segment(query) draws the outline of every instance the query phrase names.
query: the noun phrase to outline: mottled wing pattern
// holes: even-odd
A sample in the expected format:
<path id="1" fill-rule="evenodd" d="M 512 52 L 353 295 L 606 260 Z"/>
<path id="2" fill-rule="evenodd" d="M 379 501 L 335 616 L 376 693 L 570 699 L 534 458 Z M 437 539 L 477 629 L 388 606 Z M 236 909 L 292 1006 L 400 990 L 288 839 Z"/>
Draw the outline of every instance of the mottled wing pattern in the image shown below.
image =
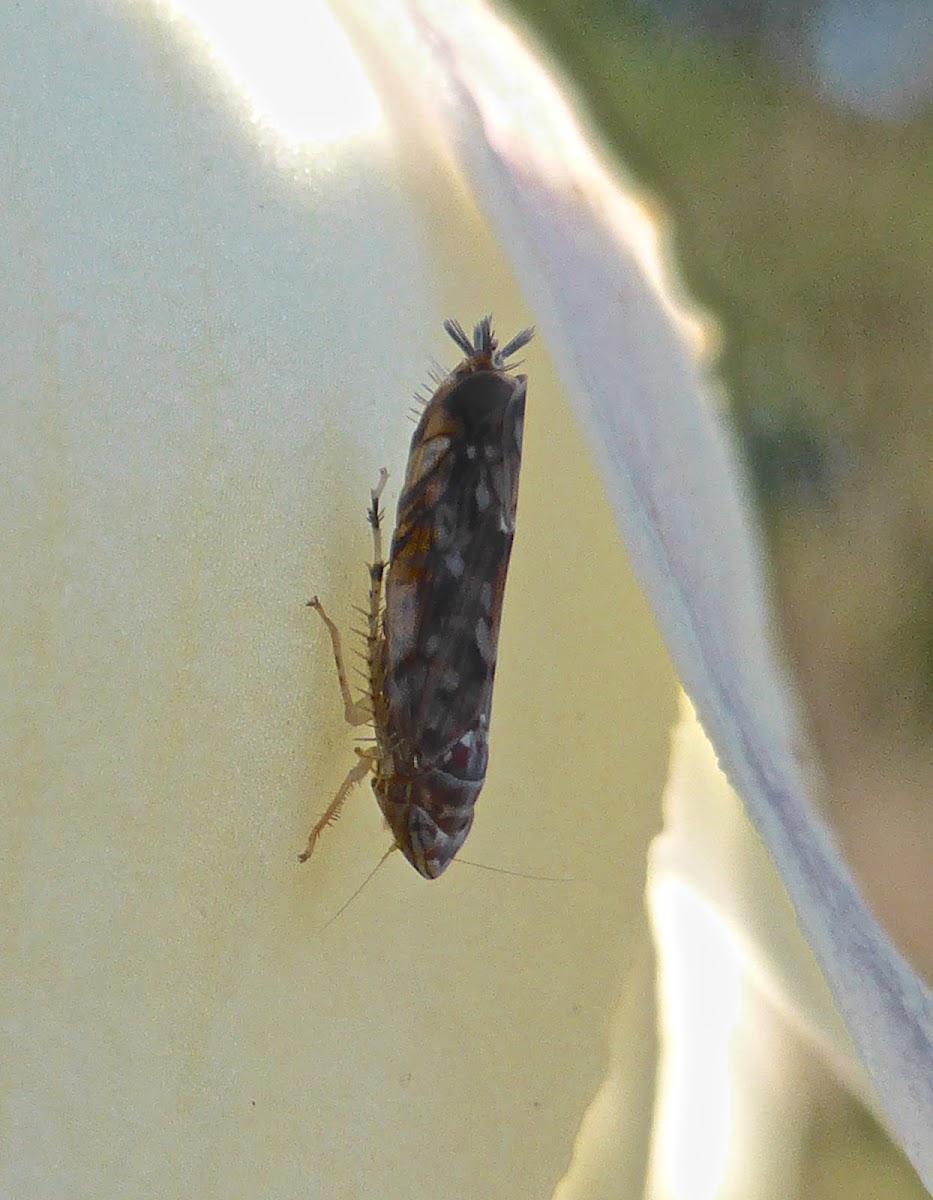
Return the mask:
<path id="1" fill-rule="evenodd" d="M 488 727 L 503 595 L 515 524 L 526 379 L 496 369 L 468 370 L 465 363 L 433 396 L 414 435 L 406 479 L 401 495 L 386 584 L 386 605 L 394 617 L 386 632 L 386 699 L 389 724 L 400 747 L 415 747 L 422 765 L 440 757 L 467 732 Z"/>

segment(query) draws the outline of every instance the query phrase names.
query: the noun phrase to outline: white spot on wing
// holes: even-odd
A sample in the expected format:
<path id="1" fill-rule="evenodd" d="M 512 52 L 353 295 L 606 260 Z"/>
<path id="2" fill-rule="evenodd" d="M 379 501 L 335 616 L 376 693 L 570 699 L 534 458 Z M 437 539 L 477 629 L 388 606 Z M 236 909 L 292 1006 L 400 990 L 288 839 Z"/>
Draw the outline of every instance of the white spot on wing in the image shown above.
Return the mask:
<path id="1" fill-rule="evenodd" d="M 405 584 L 395 583 L 392 589 L 392 618 L 387 630 L 388 659 L 390 668 L 394 669 L 414 650 L 417 621 L 417 589 L 415 584 Z"/>
<path id="2" fill-rule="evenodd" d="M 520 455 L 521 454 L 523 438 L 523 427 L 524 417 L 522 412 L 516 415 L 514 425 L 513 434 L 515 447 Z"/>
<path id="3" fill-rule="evenodd" d="M 450 438 L 439 436 L 420 445 L 417 460 L 417 470 L 418 478 L 422 478 L 433 470 L 439 461 L 448 453 L 450 446 Z"/>
<path id="4" fill-rule="evenodd" d="M 494 665 L 496 657 L 494 649 L 491 643 L 489 626 L 485 618 L 479 618 L 476 623 L 474 632 L 477 647 L 483 660 L 489 665 Z"/>
<path id="5" fill-rule="evenodd" d="M 437 504 L 434 515 L 435 543 L 440 548 L 446 546 L 452 540 L 456 527 L 456 514 L 450 506 Z"/>
<path id="6" fill-rule="evenodd" d="M 453 577 L 458 579 L 463 575 L 465 567 L 465 561 L 462 555 L 459 551 L 455 550 L 444 557 L 444 564 L 446 568 Z"/>

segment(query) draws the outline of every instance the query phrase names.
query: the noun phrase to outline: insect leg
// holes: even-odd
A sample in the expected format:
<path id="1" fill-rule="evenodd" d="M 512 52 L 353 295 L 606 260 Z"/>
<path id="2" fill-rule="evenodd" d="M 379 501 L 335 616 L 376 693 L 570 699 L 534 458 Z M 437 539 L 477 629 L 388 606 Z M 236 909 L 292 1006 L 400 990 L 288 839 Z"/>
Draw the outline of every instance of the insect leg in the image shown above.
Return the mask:
<path id="1" fill-rule="evenodd" d="M 371 504 L 368 516 L 373 532 L 374 553 L 370 573 L 369 649 L 371 662 L 374 650 L 380 638 L 379 621 L 382 598 L 382 584 L 385 565 L 382 552 L 382 546 L 379 501 L 388 478 L 388 471 L 382 467 L 378 484 L 371 492 Z"/>
<path id="2" fill-rule="evenodd" d="M 352 699 L 343 658 L 340 635 L 336 625 L 326 613 L 316 595 L 308 602 L 308 606 L 314 608 L 320 615 L 327 627 L 331 638 L 340 689 L 344 704 L 346 721 L 351 725 L 356 726 L 369 722 L 372 718 L 371 710 L 365 701 L 356 702 Z"/>
<path id="3" fill-rule="evenodd" d="M 360 761 L 350 770 L 327 809 L 311 831 L 305 851 L 299 857 L 299 861 L 304 862 L 308 860 L 323 829 L 337 820 L 350 791 L 355 785 L 362 782 L 370 772 L 375 762 L 375 753 L 356 750 Z"/>

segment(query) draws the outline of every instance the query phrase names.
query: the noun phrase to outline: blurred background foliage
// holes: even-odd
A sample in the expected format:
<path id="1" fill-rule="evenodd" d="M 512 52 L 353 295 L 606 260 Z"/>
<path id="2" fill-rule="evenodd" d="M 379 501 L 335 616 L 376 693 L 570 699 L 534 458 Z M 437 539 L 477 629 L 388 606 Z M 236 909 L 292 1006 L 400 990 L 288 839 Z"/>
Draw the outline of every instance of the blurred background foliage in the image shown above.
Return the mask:
<path id="1" fill-rule="evenodd" d="M 595 133 L 623 165 L 663 221 L 679 269 L 691 294 L 720 322 L 721 347 L 715 370 L 725 384 L 769 541 L 779 619 L 826 775 L 824 802 L 839 839 L 876 911 L 922 975 L 933 979 L 933 576 L 933 25 L 929 0 L 560 0 L 512 0 L 511 9 L 577 92 Z M 878 1130 L 867 1134 L 865 1118 L 842 1121 L 832 1105 L 814 1128 L 814 1196 L 923 1196 L 923 1187 Z"/>

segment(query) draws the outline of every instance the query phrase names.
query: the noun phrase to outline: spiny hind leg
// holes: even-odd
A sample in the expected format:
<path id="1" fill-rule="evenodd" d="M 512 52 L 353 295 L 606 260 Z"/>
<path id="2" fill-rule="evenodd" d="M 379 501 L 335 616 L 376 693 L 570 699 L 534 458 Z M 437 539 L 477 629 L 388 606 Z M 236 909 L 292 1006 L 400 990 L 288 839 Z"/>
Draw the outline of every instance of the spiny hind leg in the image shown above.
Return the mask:
<path id="1" fill-rule="evenodd" d="M 370 582 L 367 648 L 366 660 L 370 668 L 369 688 L 372 688 L 372 666 L 375 649 L 380 638 L 379 621 L 381 613 L 382 583 L 385 565 L 382 555 L 380 498 L 388 478 L 388 471 L 382 467 L 378 484 L 371 492 L 371 503 L 367 516 L 373 531 L 374 556 L 370 571 Z M 331 639 L 340 690 L 344 705 L 346 722 L 354 727 L 372 721 L 371 697 L 354 702 L 351 694 L 344 659 L 340 634 L 336 625 L 325 611 L 316 595 L 307 604 L 318 612 L 327 627 Z"/>
<path id="2" fill-rule="evenodd" d="M 311 831 L 305 851 L 299 857 L 299 862 L 306 862 L 312 853 L 318 837 L 327 826 L 336 822 L 349 793 L 353 787 L 364 781 L 376 763 L 376 752 L 356 749 L 359 761 L 348 773 L 332 801 Z"/>
<path id="3" fill-rule="evenodd" d="M 344 662 L 340 633 L 335 623 L 326 613 L 317 596 L 308 601 L 308 606 L 314 608 L 322 618 L 330 634 L 340 690 L 344 705 L 346 722 L 352 726 L 364 725 L 372 720 L 371 707 L 366 698 L 354 702 L 351 694 Z"/>
<path id="4" fill-rule="evenodd" d="M 362 750 L 357 747 L 358 762 L 348 773 L 333 799 L 310 832 L 306 849 L 299 857 L 300 862 L 306 862 L 311 855 L 317 840 L 324 828 L 336 822 L 349 793 L 355 785 L 362 782 L 376 765 L 377 755 L 375 750 Z M 318 599 L 314 597 L 308 604 L 318 611 L 330 634 L 341 693 L 344 701 L 345 717 L 348 723 L 355 726 L 367 723 L 373 719 L 371 709 L 365 698 L 355 703 L 351 695 L 343 659 L 340 635 L 336 625 L 325 612 Z"/>
<path id="5" fill-rule="evenodd" d="M 388 478 L 388 471 L 382 467 L 378 484 L 372 491 L 368 519 L 373 531 L 374 556 L 370 571 L 370 599 L 367 660 L 370 665 L 370 690 L 372 686 L 372 666 L 380 636 L 379 624 L 382 598 L 381 588 L 385 565 L 382 556 L 380 498 Z M 303 863 L 308 860 L 323 829 L 337 820 L 350 791 L 377 767 L 378 757 L 376 749 L 364 750 L 357 748 L 358 762 L 348 773 L 332 801 L 310 833 L 306 849 L 298 858 Z M 331 639 L 337 674 L 347 722 L 354 726 L 370 723 L 373 717 L 371 698 L 354 701 L 351 695 L 344 661 L 339 630 L 316 596 L 307 604 L 316 609 L 327 627 Z"/>

